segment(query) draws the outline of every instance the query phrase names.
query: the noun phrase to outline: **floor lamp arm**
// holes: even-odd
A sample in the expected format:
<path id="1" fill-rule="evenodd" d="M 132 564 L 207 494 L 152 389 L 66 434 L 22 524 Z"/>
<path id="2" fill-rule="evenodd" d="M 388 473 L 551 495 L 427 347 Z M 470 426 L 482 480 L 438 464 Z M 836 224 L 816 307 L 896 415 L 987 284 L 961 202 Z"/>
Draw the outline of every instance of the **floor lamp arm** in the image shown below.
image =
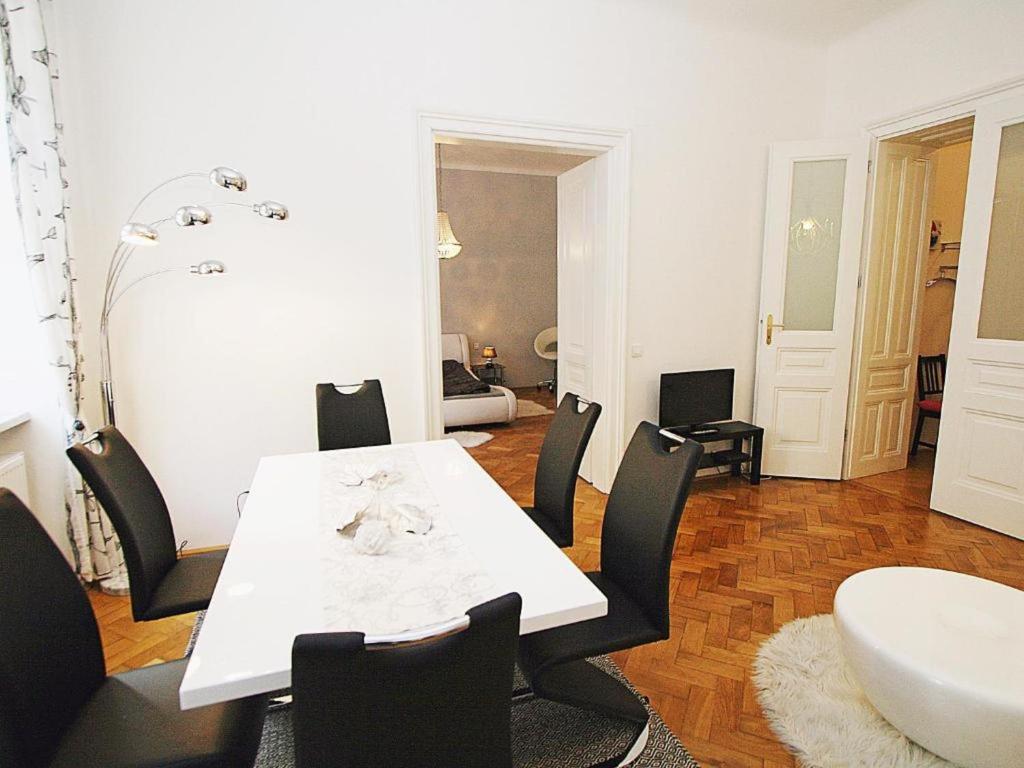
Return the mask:
<path id="1" fill-rule="evenodd" d="M 246 177 L 232 168 L 220 166 L 208 172 L 194 171 L 173 176 L 159 183 L 141 197 L 128 215 L 122 236 L 130 241 L 120 240 L 114 247 L 107 269 L 100 321 L 101 392 L 103 403 L 103 420 L 106 425 L 115 425 L 115 414 L 109 334 L 109 319 L 114 306 L 125 293 L 137 284 L 154 276 L 179 269 L 170 268 L 153 271 L 135 279 L 119 291 L 118 284 L 135 250 L 133 243 L 135 234 L 129 230 L 136 228 L 144 229 L 145 225 L 133 223 L 136 215 L 147 200 L 158 191 L 175 182 L 196 177 L 207 178 L 216 186 L 244 193 L 247 187 Z M 185 206 L 177 210 L 174 218 L 163 218 L 148 225 L 150 231 L 140 233 L 151 244 L 156 244 L 156 235 L 152 230 L 173 219 L 181 226 L 210 223 L 209 211 L 191 206 Z M 260 203 L 248 204 L 233 202 L 210 202 L 211 206 L 228 205 L 250 208 L 261 217 L 278 220 L 288 219 L 287 206 L 268 200 Z M 191 270 L 199 274 L 216 274 L 224 271 L 224 266 L 218 262 L 204 262 Z M 206 214 L 200 218 L 197 214 Z"/>
<path id="2" fill-rule="evenodd" d="M 117 304 L 121 297 L 125 295 L 133 287 L 146 280 L 153 277 L 171 272 L 184 271 L 188 269 L 187 267 L 175 266 L 153 271 L 136 278 L 129 283 L 122 289 L 113 296 L 109 303 L 107 310 L 108 317 Z"/>
<path id="3" fill-rule="evenodd" d="M 139 200 L 128 216 L 126 221 L 130 222 L 141 207 L 152 195 L 164 187 L 172 183 L 186 178 L 203 177 L 207 177 L 209 173 L 196 171 L 177 175 L 169 178 L 156 185 L 145 194 Z"/>

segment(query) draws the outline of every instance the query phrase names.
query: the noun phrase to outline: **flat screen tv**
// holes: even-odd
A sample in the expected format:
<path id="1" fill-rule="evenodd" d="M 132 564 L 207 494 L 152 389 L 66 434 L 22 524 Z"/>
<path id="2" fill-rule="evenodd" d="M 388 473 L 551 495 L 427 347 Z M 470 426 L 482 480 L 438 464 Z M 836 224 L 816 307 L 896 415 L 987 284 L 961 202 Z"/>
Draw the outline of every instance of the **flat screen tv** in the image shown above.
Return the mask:
<path id="1" fill-rule="evenodd" d="M 734 379 L 734 369 L 705 370 L 661 374 L 659 406 L 659 422 L 661 427 L 677 427 L 694 428 L 714 422 L 732 419 L 732 410 Z"/>

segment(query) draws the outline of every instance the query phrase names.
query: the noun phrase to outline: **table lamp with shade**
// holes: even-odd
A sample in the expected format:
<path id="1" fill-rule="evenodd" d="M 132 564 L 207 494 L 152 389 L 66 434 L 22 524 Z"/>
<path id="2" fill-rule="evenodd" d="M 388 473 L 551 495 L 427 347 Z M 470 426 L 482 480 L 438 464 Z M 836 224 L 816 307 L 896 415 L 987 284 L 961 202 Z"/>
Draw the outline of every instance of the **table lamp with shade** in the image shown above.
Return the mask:
<path id="1" fill-rule="evenodd" d="M 482 356 L 487 366 L 492 367 L 495 359 L 497 358 L 496 348 L 493 346 L 485 346 L 482 351 Z"/>

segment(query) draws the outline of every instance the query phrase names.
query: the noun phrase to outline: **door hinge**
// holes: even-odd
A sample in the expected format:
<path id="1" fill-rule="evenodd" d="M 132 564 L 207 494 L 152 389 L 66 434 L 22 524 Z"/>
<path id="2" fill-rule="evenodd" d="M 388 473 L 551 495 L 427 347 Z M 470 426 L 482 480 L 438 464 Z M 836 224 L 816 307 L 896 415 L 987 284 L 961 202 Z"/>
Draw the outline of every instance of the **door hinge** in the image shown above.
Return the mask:
<path id="1" fill-rule="evenodd" d="M 867 170 L 869 174 L 871 173 L 873 162 L 870 158 L 867 162 Z"/>
<path id="2" fill-rule="evenodd" d="M 857 285 L 858 289 L 862 287 L 863 278 L 863 274 L 858 274 L 857 283 Z"/>

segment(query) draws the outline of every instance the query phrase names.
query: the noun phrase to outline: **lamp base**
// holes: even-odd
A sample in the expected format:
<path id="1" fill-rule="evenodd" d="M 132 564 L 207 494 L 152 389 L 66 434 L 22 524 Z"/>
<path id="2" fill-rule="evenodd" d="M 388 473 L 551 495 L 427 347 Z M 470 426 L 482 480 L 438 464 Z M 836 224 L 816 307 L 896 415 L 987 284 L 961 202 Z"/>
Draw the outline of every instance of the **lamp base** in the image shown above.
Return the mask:
<path id="1" fill-rule="evenodd" d="M 126 596 L 130 594 L 130 586 L 127 574 L 123 572 L 119 572 L 111 577 L 101 580 L 99 584 L 101 591 L 107 594 L 115 596 Z"/>

